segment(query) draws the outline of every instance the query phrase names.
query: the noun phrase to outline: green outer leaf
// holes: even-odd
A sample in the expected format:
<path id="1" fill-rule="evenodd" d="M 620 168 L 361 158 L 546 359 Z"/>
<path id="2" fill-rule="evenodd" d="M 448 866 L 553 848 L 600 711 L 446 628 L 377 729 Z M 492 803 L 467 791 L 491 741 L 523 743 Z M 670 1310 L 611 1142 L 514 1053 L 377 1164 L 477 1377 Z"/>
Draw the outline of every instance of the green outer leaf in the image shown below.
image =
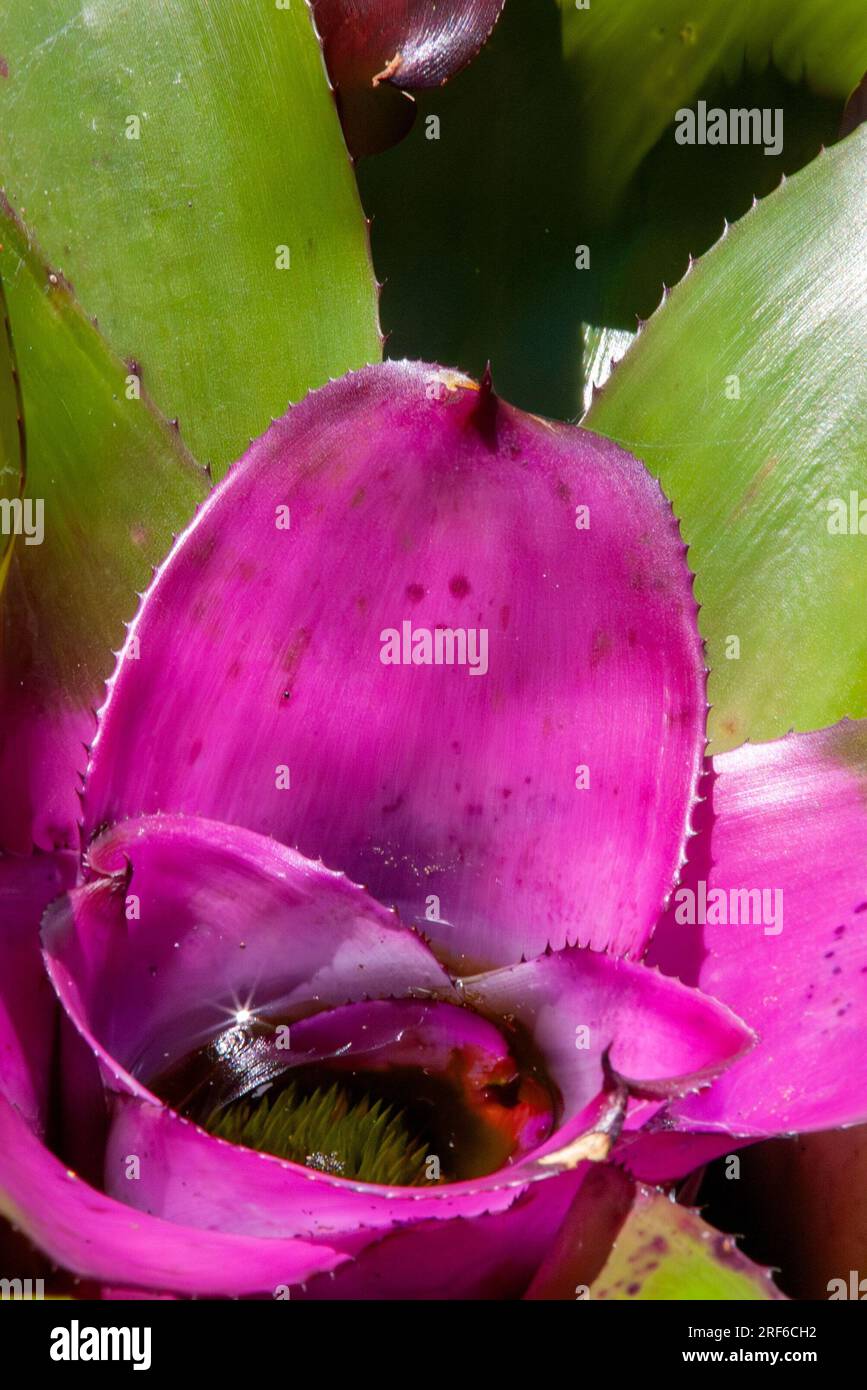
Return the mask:
<path id="1" fill-rule="evenodd" d="M 576 9 L 575 0 L 558 0 L 562 15 L 563 48 L 580 90 L 577 114 L 580 127 L 587 130 L 582 175 L 598 199 L 597 209 L 602 214 L 615 205 L 635 170 L 669 124 L 678 108 L 692 105 L 719 76 L 732 83 L 743 67 L 762 69 L 770 60 L 791 83 L 805 78 L 813 92 L 845 100 L 867 67 L 867 9 L 862 0 L 797 0 L 704 0 L 700 6 L 685 0 L 594 0 L 587 9 Z"/>
<path id="2" fill-rule="evenodd" d="M 22 493 L 24 479 L 24 462 L 23 433 L 20 422 L 20 405 L 14 349 L 5 301 L 0 282 L 0 499 L 15 499 Z M 10 512 L 10 521 L 4 525 L 0 524 L 0 594 L 3 588 L 8 571 L 13 540 L 13 526 Z"/>
<path id="3" fill-rule="evenodd" d="M 166 416 L 178 416 L 192 452 L 219 472 L 290 403 L 328 378 L 380 357 L 376 291 L 362 211 L 307 4 L 294 0 L 288 9 L 240 0 L 0 0 L 0 34 L 9 77 L 0 83 L 0 181 L 39 237 L 50 261 L 62 267 L 117 353 L 140 359 L 149 391 Z M 290 269 L 275 268 L 279 246 L 289 247 Z M 140 139 L 126 138 L 129 116 L 140 119 Z"/>
<path id="4" fill-rule="evenodd" d="M 186 452 L 176 431 L 158 415 L 146 398 L 127 399 L 129 367 L 114 356 L 77 305 L 65 280 L 47 267 L 9 208 L 0 205 L 0 268 L 20 373 L 28 453 L 26 496 L 44 502 L 44 541 L 36 546 L 16 542 L 2 609 L 2 661 L 0 665 L 0 784 L 5 789 L 0 810 L 0 847 L 29 850 L 32 826 L 40 847 L 75 843 L 77 775 L 86 759 L 80 742 L 93 734 L 92 708 L 100 702 L 104 681 L 113 668 L 112 649 L 118 647 L 152 568 L 207 490 L 207 477 Z"/>
<path id="5" fill-rule="evenodd" d="M 644 328 L 586 417 L 586 425 L 623 443 L 658 475 L 681 521 L 701 607 L 700 624 L 709 648 L 712 751 L 834 723 L 845 715 L 867 716 L 867 535 L 829 535 L 829 501 L 856 490 L 867 499 L 864 417 L 867 226 L 864 185 L 867 127 L 860 128 L 755 207 L 688 274 Z M 726 378 L 739 376 L 740 400 L 726 399 Z M 740 638 L 740 659 L 726 659 L 726 637 Z"/>
<path id="6" fill-rule="evenodd" d="M 674 1203 L 658 1191 L 642 1189 L 614 1244 L 612 1254 L 598 1278 L 590 1286 L 590 1300 L 719 1301 L 757 1301 L 780 1300 L 784 1297 L 775 1287 L 768 1271 L 756 1266 L 738 1251 L 734 1239 L 711 1228 L 696 1212 Z"/>

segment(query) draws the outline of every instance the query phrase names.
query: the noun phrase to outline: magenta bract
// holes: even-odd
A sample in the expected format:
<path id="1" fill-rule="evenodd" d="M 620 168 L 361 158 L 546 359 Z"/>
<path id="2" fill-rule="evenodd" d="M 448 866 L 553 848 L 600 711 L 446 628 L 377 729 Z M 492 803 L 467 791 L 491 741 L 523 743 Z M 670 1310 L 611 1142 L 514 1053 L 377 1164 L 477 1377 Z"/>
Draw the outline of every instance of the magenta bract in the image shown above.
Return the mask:
<path id="1" fill-rule="evenodd" d="M 864 1087 L 849 1072 L 867 1048 L 867 962 L 864 949 L 867 909 L 867 723 L 846 721 L 830 729 L 739 749 L 715 759 L 708 865 L 692 862 L 654 940 L 652 957 L 727 1003 L 760 1030 L 763 1045 L 747 1066 L 737 1065 L 711 1091 L 675 1107 L 681 1123 L 757 1136 L 865 1122 Z M 691 929 L 684 919 L 705 900 L 704 921 Z M 699 960 L 687 940 L 700 934 L 703 950 Z"/>
<path id="2" fill-rule="evenodd" d="M 162 570 L 132 630 L 104 709 L 89 768 L 85 809 L 88 831 L 135 815 L 178 812 L 249 826 L 345 872 L 427 934 L 462 973 L 575 942 L 640 955 L 680 867 L 704 743 L 704 666 L 683 542 L 658 486 L 626 452 L 586 431 L 526 416 L 465 379 L 420 364 L 391 363 L 346 377 L 307 398 L 258 441 L 200 512 Z"/>

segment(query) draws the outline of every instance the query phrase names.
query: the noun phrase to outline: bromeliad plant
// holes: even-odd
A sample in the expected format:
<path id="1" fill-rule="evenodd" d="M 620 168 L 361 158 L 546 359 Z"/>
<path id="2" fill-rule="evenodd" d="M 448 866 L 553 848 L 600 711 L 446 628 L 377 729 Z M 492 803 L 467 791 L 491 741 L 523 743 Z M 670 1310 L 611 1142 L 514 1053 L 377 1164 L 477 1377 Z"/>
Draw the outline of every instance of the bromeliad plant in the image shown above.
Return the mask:
<path id="1" fill-rule="evenodd" d="M 846 681 L 862 649 L 841 643 L 833 689 L 810 693 L 813 731 L 748 744 L 769 708 L 755 670 L 772 639 L 754 585 L 783 495 L 807 496 L 846 419 L 847 344 L 857 332 L 859 178 L 865 138 L 857 131 L 747 216 L 666 299 L 580 427 L 538 418 L 499 400 L 491 381 L 412 361 L 363 366 L 371 317 L 351 179 L 306 12 L 252 18 L 260 53 L 304 76 L 316 107 L 290 159 L 324 161 L 334 208 L 315 191 L 265 275 L 254 246 L 275 233 L 286 206 L 266 142 L 275 107 L 255 104 L 240 136 L 232 101 L 196 61 L 203 34 L 224 22 L 193 4 L 177 4 L 175 42 L 209 92 L 210 170 L 190 154 L 190 212 L 223 167 L 243 206 L 256 160 L 258 236 L 230 238 L 212 265 L 234 307 L 251 300 L 246 326 L 187 301 L 192 251 L 167 214 L 141 229 L 144 285 L 125 287 L 110 264 L 73 245 L 75 285 L 116 343 L 141 330 L 154 359 L 119 359 L 9 202 L 2 213 L 11 413 L 28 444 L 28 495 L 46 495 L 45 552 L 17 544 L 7 559 L 3 764 L 17 776 L 4 810 L 0 890 L 0 1205 L 56 1265 L 110 1289 L 213 1296 L 372 1297 L 777 1297 L 768 1277 L 726 1248 L 718 1261 L 699 1218 L 663 1195 L 707 1161 L 767 1136 L 867 1122 L 867 1093 L 840 1058 L 861 1055 L 867 1030 L 867 984 L 861 942 L 867 915 L 867 725 Z M 813 352 L 802 329 L 824 309 L 823 367 L 834 384 L 792 412 L 775 376 L 763 400 L 724 393 L 717 321 L 736 287 L 753 334 L 740 356 L 760 364 L 786 331 L 786 394 Z M 731 530 L 749 532 L 755 564 L 724 565 L 708 536 L 707 479 L 680 466 L 699 380 L 707 440 L 739 440 L 721 504 Z M 73 23 L 68 38 L 109 68 L 138 20 L 93 9 L 99 48 Z M 829 562 L 811 611 L 851 606 L 852 557 L 809 542 Z M 170 249 L 167 290 L 181 371 L 173 382 L 167 336 L 146 303 L 148 271 Z M 112 636 L 147 559 L 159 560 L 93 717 Z M 19 206 L 37 144 L 15 101 L 9 196 Z M 745 680 L 722 678 L 716 645 L 735 616 L 752 639 Z M 16 30 L 31 89 L 52 75 L 32 14 Z M 188 520 L 206 485 L 195 457 L 223 468 L 248 422 L 259 435 Z M 721 694 L 720 753 L 706 760 L 706 650 Z M 26 205 L 56 247 L 63 198 L 40 201 L 38 159 Z M 297 345 L 332 302 L 303 366 L 266 358 L 282 331 Z M 193 455 L 148 395 L 187 401 Z M 261 433 L 262 419 L 304 369 L 314 389 Z M 823 255 L 837 238 L 832 272 L 804 240 L 804 208 L 822 209 Z M 157 170 L 144 150 L 126 189 L 156 207 Z M 661 1238 L 669 1258 L 627 1277 L 628 1250 Z M 645 455 L 681 503 L 690 557 L 669 501 L 636 454 Z M 186 81 L 181 63 L 177 112 L 156 103 L 153 120 L 183 122 Z M 73 130 L 65 159 L 93 163 L 86 137 Z M 465 6 L 484 38 L 499 7 Z M 73 808 L 79 737 L 88 743 L 79 808 Z M 124 195 L 112 171 L 98 215 Z M 704 587 L 704 647 L 690 568 Z M 777 461 L 754 469 L 750 450 L 773 447 Z M 716 353 L 720 405 L 710 407 L 709 372 Z M 58 1138 L 47 1122 L 55 1100 L 65 1118 Z M 301 279 L 280 303 L 282 271 Z"/>
<path id="2" fill-rule="evenodd" d="M 754 1137 L 863 1119 L 863 1096 L 838 1060 L 862 1046 L 867 994 L 858 929 L 863 902 L 867 736 L 859 723 L 721 756 L 681 893 L 705 880 L 709 903 L 771 886 L 785 899 L 785 922 L 711 912 L 698 932 L 664 917 L 651 948 L 698 989 L 640 963 L 684 861 L 704 749 L 704 664 L 683 544 L 660 488 L 631 456 L 588 431 L 525 417 L 462 377 L 421 365 L 391 364 L 355 373 L 311 395 L 268 431 L 212 494 L 162 566 L 131 628 L 102 710 L 85 780 L 82 865 L 76 884 L 49 906 L 42 923 L 45 969 L 67 1016 L 97 1061 L 108 1099 L 108 1131 L 77 1108 L 77 1140 L 88 1156 L 103 1153 L 101 1198 L 38 1146 L 21 1114 L 7 1107 L 1 1172 L 16 1217 L 60 1263 L 98 1279 L 191 1293 L 267 1292 L 304 1281 L 309 1296 L 519 1296 L 545 1257 L 594 1163 L 613 1157 L 642 1178 L 671 1180 Z M 20 970 L 33 970 L 35 909 L 23 900 Z M 468 663 L 468 630 L 487 632 L 487 671 Z M 398 665 L 391 662 L 390 629 L 406 637 Z M 4 974 L 13 1000 L 25 992 L 12 969 Z M 35 1017 L 24 1017 L 23 1068 Z"/>

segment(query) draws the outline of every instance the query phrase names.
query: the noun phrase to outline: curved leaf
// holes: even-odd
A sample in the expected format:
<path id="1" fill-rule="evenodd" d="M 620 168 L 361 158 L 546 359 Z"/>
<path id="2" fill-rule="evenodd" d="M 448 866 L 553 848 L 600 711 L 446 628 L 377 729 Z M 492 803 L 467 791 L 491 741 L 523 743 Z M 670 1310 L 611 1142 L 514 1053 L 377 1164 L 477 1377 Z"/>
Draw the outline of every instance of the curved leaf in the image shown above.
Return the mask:
<path id="1" fill-rule="evenodd" d="M 0 1092 L 39 1134 L 45 1133 L 51 1101 L 52 1056 L 55 1045 L 57 1001 L 44 970 L 39 947 L 38 925 L 45 906 L 74 883 L 77 864 L 74 854 L 63 853 L 56 855 L 34 854 L 24 858 L 0 856 L 0 976 L 3 982 L 3 995 L 0 999 Z"/>
<path id="2" fill-rule="evenodd" d="M 610 1256 L 613 1243 L 631 1211 L 636 1191 L 634 1180 L 620 1167 L 613 1164 L 599 1163 L 590 1166 L 559 1229 L 524 1296 L 527 1301 L 573 1300 L 581 1285 L 588 1289 L 601 1272 Z"/>
<path id="3" fill-rule="evenodd" d="M 867 130 L 861 127 L 753 209 L 690 272 L 645 327 L 586 417 L 586 424 L 625 445 L 658 475 L 674 506 L 689 545 L 710 668 L 711 732 L 714 753 L 753 740 L 830 725 L 845 715 L 867 715 L 867 627 L 863 618 L 867 582 L 867 460 L 863 441 L 867 220 L 863 191 Z"/>
<path id="4" fill-rule="evenodd" d="M 767 1136 L 867 1122 L 867 1098 L 839 1058 L 861 1055 L 867 1046 L 867 973 L 863 970 L 867 882 L 867 721 L 846 722 L 833 728 L 742 748 L 715 759 L 704 808 L 713 814 L 708 845 L 686 867 L 672 907 L 656 927 L 650 959 L 733 1009 L 757 1032 L 759 1041 L 748 1061 L 737 1062 L 709 1092 L 679 1102 L 669 1115 L 670 1127 L 724 1131 L 734 1135 Z"/>
<path id="5" fill-rule="evenodd" d="M 401 138 L 411 126 L 415 109 L 403 90 L 439 86 L 469 62 L 490 35 L 506 0 L 312 0 L 316 22 L 322 36 L 327 65 L 336 90 L 344 131 L 350 149 L 356 157 L 383 149 Z"/>
<path id="6" fill-rule="evenodd" d="M 711 1301 L 751 1301 L 778 1300 L 784 1297 L 775 1287 L 768 1271 L 754 1264 L 739 1252 L 733 1238 L 709 1227 L 694 1210 L 675 1204 L 661 1192 L 640 1188 L 633 1208 L 616 1238 L 610 1259 L 589 1289 L 589 1298 L 602 1300 Z"/>
<path id="7" fill-rule="evenodd" d="M 220 470 L 293 399 L 326 379 L 380 356 L 376 296 L 364 221 L 308 8 L 304 3 L 250 5 L 241 0 L 156 0 L 124 5 L 102 0 L 0 0 L 0 29 L 9 76 L 0 85 L 0 180 L 37 232 L 50 260 L 63 268 L 119 355 L 139 357 L 151 395 L 167 416 L 178 416 L 193 454 Z"/>
<path id="8" fill-rule="evenodd" d="M 195 1230 L 139 1212 L 91 1187 L 41 1143 L 18 1110 L 0 1096 L 0 1214 L 42 1248 L 51 1261 L 86 1278 L 138 1288 L 215 1297 L 269 1296 L 286 1283 L 304 1282 L 318 1272 L 334 1270 L 349 1259 L 325 1243 L 316 1244 L 293 1237 L 262 1240 L 232 1233 Z"/>
<path id="9" fill-rule="evenodd" d="M 87 759 L 82 746 L 95 732 L 93 713 L 124 631 L 150 570 L 206 489 L 207 480 L 183 449 L 176 431 L 157 415 L 143 393 L 138 399 L 135 373 L 112 355 L 76 303 L 67 282 L 45 264 L 9 208 L 0 204 L 0 267 L 21 374 L 28 447 L 27 495 L 32 533 L 16 541 L 1 613 L 0 725 L 4 733 L 0 748 L 0 845 L 16 851 L 77 845 L 78 775 Z"/>

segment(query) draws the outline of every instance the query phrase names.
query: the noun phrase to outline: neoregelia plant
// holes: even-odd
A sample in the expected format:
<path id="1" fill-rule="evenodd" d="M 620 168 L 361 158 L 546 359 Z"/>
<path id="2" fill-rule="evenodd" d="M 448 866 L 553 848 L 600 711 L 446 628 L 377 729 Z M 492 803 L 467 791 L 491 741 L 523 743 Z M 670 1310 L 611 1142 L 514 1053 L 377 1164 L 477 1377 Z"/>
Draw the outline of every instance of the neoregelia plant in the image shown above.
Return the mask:
<path id="1" fill-rule="evenodd" d="M 867 760 L 864 731 L 857 724 L 716 760 L 710 866 L 694 855 L 655 944 L 703 986 L 700 994 L 637 963 L 682 867 L 704 744 L 704 665 L 684 551 L 668 503 L 638 463 L 597 435 L 520 415 L 481 387 L 440 369 L 395 364 L 355 374 L 314 394 L 268 431 L 210 497 L 161 569 L 130 632 L 101 715 L 85 783 L 82 878 L 45 913 L 42 938 L 48 975 L 67 1014 L 98 1060 L 110 1101 L 103 1178 L 108 1196 L 177 1226 L 245 1237 L 243 1277 L 225 1255 L 201 1292 L 272 1291 L 272 1237 L 298 1239 L 282 1285 L 337 1271 L 313 1296 L 345 1296 L 373 1277 L 382 1296 L 430 1295 L 457 1277 L 425 1244 L 442 1219 L 493 1217 L 463 1294 L 516 1296 L 530 1279 L 592 1164 L 616 1152 L 640 1175 L 669 1180 L 755 1136 L 866 1118 L 835 1058 L 842 1034 L 862 1046 L 867 992 L 856 936 L 867 820 L 859 785 Z M 72 1217 L 59 1235 L 36 1224 L 50 1178 L 52 1212 L 78 1206 L 82 1188 L 62 1170 L 22 1165 L 20 1140 L 0 1160 L 18 1221 L 76 1272 L 120 1284 L 137 1227 L 116 1225 L 114 1255 Z M 147 1225 L 135 1282 L 190 1293 L 172 1280 Z M 669 923 L 700 922 L 707 960 L 692 961 L 697 935 Z M 527 1226 L 505 1266 L 502 1249 L 513 1221 Z M 812 1021 L 779 1056 L 792 1014 Z M 356 1132 L 376 1103 L 381 1130 Z M 430 756 L 434 726 L 451 756 Z M 821 911 L 810 890 L 822 869 Z M 34 967 L 17 941 L 21 970 Z"/>
<path id="2" fill-rule="evenodd" d="M 347 151 L 366 154 L 399 135 L 410 89 L 437 88 L 485 43 L 503 4 L 327 3 L 218 8 L 188 0 L 133 9 L 59 0 L 3 15 L 0 432 L 4 533 L 0 877 L 0 1210 L 53 1264 L 114 1294 L 310 1298 L 780 1298 L 769 1276 L 674 1196 L 682 1179 L 767 1137 L 867 1123 L 867 1088 L 839 1059 L 863 1054 L 867 1029 L 867 741 L 855 405 L 864 290 L 863 127 L 747 212 L 664 299 L 599 395 L 601 354 L 624 346 L 616 313 L 592 326 L 597 360 L 575 376 L 593 403 L 582 427 L 508 405 L 491 379 L 417 361 L 384 362 L 365 225 Z M 603 228 L 673 114 L 651 77 L 580 167 L 604 189 L 589 226 Z M 585 110 L 632 48 L 600 2 L 590 28 L 564 7 L 564 65 L 550 74 L 556 110 L 582 70 Z M 822 33 L 774 20 L 782 72 L 809 56 L 827 102 L 849 94 L 851 58 L 833 57 L 838 14 Z M 680 30 L 677 105 L 730 65 L 739 40 L 714 11 L 706 31 Z M 69 120 L 46 124 L 41 109 L 62 80 Z M 841 496 L 856 524 L 843 540 L 825 521 Z"/>

